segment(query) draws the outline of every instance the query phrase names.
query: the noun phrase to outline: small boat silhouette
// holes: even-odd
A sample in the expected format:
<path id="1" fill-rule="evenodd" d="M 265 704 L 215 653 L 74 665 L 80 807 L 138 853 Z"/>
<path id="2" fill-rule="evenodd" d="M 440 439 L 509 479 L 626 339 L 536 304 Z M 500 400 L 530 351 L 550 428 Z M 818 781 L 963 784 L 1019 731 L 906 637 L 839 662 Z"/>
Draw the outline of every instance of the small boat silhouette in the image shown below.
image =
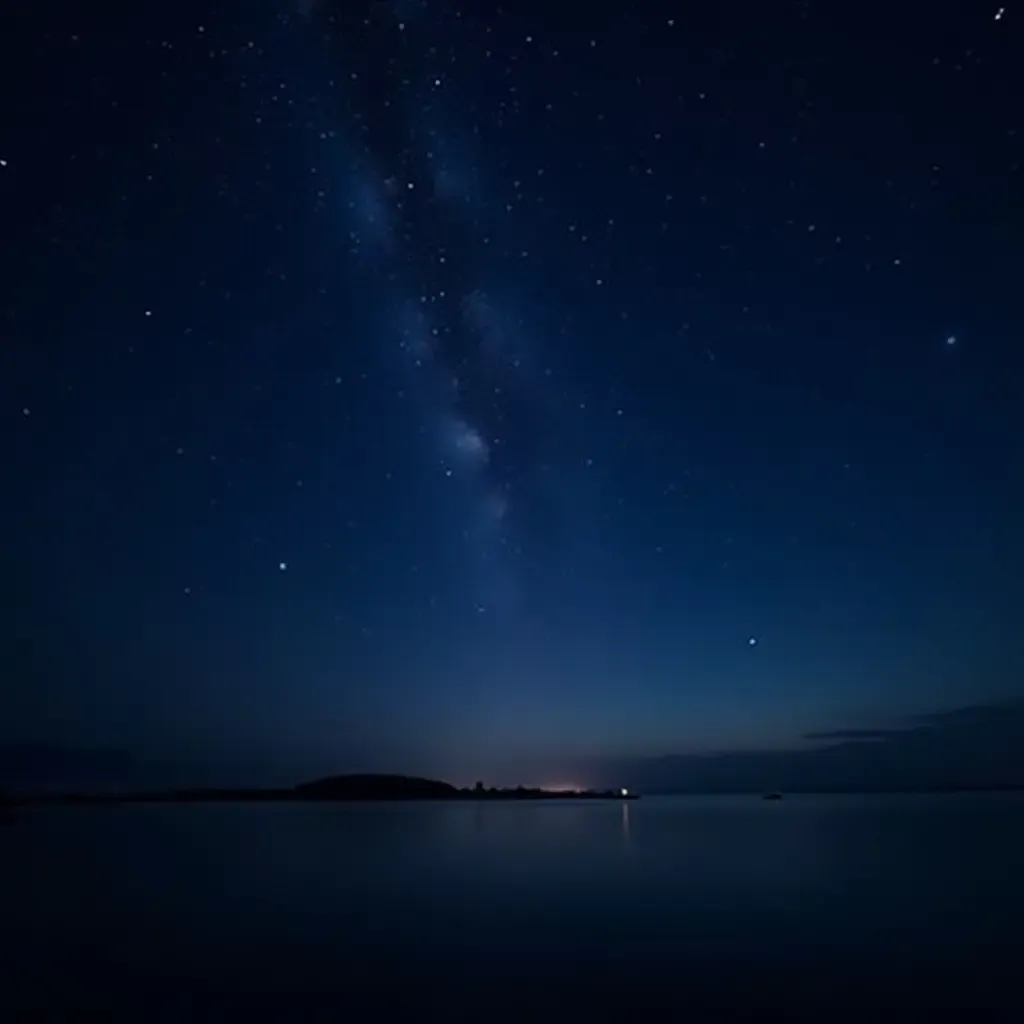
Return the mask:
<path id="1" fill-rule="evenodd" d="M 782 799 L 782 793 L 777 791 L 772 791 L 764 794 L 763 799 L 768 800 L 776 801 Z"/>

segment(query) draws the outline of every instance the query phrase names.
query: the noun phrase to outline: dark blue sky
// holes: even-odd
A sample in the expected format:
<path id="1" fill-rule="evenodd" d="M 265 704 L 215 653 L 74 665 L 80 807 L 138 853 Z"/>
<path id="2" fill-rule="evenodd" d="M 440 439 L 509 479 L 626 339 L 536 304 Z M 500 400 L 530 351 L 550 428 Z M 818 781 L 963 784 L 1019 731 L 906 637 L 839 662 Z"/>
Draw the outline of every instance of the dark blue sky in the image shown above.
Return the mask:
<path id="1" fill-rule="evenodd" d="M 0 183 L 7 265 L 2 278 L 3 650 L 0 739 L 115 747 L 146 758 L 275 773 L 376 768 L 543 783 L 594 760 L 787 747 L 807 732 L 890 726 L 904 716 L 1019 694 L 1021 653 L 1024 264 L 1022 10 L 993 4 L 632 4 L 620 13 L 574 4 L 260 3 L 138 4 L 116 18 L 90 12 L 5 15 Z"/>

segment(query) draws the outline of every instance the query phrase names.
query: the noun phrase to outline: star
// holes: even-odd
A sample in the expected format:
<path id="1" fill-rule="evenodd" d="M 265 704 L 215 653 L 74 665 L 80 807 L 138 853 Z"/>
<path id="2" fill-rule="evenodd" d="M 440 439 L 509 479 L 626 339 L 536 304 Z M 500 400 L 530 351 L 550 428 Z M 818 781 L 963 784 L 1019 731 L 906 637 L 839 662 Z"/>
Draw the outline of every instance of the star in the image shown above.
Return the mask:
<path id="1" fill-rule="evenodd" d="M 750 637 L 748 640 L 748 645 L 752 647 L 757 645 L 758 641 L 756 637 Z"/>
<path id="2" fill-rule="evenodd" d="M 286 571 L 288 567 L 287 562 L 283 561 L 278 563 L 278 567 L 279 571 Z"/>
<path id="3" fill-rule="evenodd" d="M 951 335 L 946 337 L 946 346 L 953 346 L 957 343 L 957 339 L 955 335 Z"/>

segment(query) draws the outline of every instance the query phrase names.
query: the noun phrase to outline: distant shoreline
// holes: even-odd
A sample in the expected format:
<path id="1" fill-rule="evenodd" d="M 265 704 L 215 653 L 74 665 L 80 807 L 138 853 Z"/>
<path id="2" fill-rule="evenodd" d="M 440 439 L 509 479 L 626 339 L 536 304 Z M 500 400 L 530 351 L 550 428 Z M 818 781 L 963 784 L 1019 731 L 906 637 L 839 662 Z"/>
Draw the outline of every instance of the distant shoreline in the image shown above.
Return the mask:
<path id="1" fill-rule="evenodd" d="M 470 802 L 475 803 L 537 801 L 632 801 L 640 799 L 639 794 L 593 793 L 550 793 L 527 795 L 482 796 L 474 794 L 463 796 L 429 796 L 425 797 L 405 796 L 316 796 L 296 794 L 286 790 L 262 792 L 240 790 L 236 791 L 191 793 L 65 794 L 34 794 L 12 795 L 2 802 L 9 806 L 38 805 L 93 805 L 177 803 L 346 803 L 389 802 Z"/>
<path id="2" fill-rule="evenodd" d="M 559 791 L 525 787 L 505 788 L 486 788 L 479 784 L 473 789 L 461 789 L 444 782 L 405 776 L 375 775 L 356 775 L 331 777 L 290 787 L 261 788 L 249 787 L 205 787 L 109 792 L 11 793 L 0 796 L 0 803 L 7 805 L 101 805 L 136 803 L 174 803 L 255 802 L 300 803 L 399 801 L 489 802 L 573 800 L 637 800 L 639 795 L 625 790 L 601 790 Z"/>
<path id="3" fill-rule="evenodd" d="M 0 792 L 0 807 L 55 805 L 89 805 L 195 803 L 317 803 L 416 802 L 620 801 L 634 801 L 640 798 L 640 793 L 624 790 L 549 790 L 523 787 L 505 788 L 486 787 L 459 788 L 444 782 L 413 777 L 360 775 L 332 777 L 289 787 L 187 787 L 125 791 Z M 797 789 L 781 791 L 783 796 L 903 796 L 1011 793 L 1024 792 L 1024 784 L 1009 783 L 974 786 L 940 786 L 910 789 Z M 765 793 L 752 790 L 717 791 L 683 789 L 646 791 L 647 797 L 763 797 Z"/>

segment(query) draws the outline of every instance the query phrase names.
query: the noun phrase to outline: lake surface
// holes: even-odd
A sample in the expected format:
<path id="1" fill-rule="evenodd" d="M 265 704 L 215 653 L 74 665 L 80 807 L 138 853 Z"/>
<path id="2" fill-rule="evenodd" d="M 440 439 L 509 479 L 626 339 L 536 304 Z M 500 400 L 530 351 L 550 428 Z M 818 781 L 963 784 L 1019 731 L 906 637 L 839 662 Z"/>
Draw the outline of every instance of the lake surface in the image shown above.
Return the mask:
<path id="1" fill-rule="evenodd" d="M 963 1008 L 973 1019 L 1024 1020 L 1024 798 L 1020 794 L 892 797 L 797 796 L 773 804 L 754 797 L 665 797 L 622 803 L 127 806 L 39 809 L 0 826 L 0 1019 L 18 1021 L 80 1019 L 185 1020 L 370 1020 L 400 1012 L 424 1020 L 544 1020 L 733 1019 L 738 1015 L 826 1013 L 828 1019 Z"/>

